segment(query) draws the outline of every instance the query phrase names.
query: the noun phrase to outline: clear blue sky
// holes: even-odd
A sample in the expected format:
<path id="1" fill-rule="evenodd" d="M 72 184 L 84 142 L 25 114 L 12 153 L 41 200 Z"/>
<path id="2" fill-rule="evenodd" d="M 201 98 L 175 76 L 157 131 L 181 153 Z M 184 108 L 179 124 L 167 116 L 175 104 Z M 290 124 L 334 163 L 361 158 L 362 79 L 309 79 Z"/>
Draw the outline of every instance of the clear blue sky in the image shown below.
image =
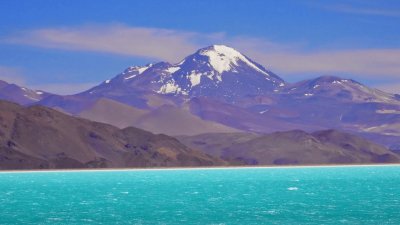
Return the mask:
<path id="1" fill-rule="evenodd" d="M 400 1 L 396 0 L 301 1 L 293 0 L 226 1 L 204 0 L 135 1 L 67 0 L 0 0 L 0 79 L 21 84 L 35 88 L 46 88 L 52 91 L 63 93 L 78 91 L 112 77 L 130 65 L 139 65 L 161 60 L 173 63 L 200 48 L 214 43 L 230 45 L 272 70 L 288 81 L 293 82 L 308 78 L 329 74 L 352 78 L 369 85 L 400 93 Z"/>

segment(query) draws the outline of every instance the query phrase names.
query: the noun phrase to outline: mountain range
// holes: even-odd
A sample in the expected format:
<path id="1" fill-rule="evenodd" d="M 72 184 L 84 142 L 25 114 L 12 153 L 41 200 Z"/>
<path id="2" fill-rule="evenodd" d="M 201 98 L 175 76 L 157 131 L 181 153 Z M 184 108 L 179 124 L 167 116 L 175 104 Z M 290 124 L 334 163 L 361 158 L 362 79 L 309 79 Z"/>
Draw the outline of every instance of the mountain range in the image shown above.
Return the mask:
<path id="1" fill-rule="evenodd" d="M 175 136 L 188 135 L 198 135 L 206 133 L 233 133 L 240 132 L 262 134 L 295 130 L 302 130 L 308 133 L 330 129 L 340 130 L 363 137 L 394 150 L 400 150 L 400 95 L 388 93 L 366 86 L 354 80 L 331 76 L 324 76 L 295 83 L 289 83 L 243 54 L 232 48 L 222 45 L 214 45 L 199 50 L 175 64 L 162 62 L 130 67 L 113 77 L 88 90 L 77 94 L 63 96 L 16 86 L 4 82 L 0 83 L 0 99 L 12 101 L 25 106 L 38 105 L 49 107 L 70 115 L 113 125 L 121 129 L 132 126 L 152 132 Z"/>
<path id="2" fill-rule="evenodd" d="M 352 134 L 336 131 L 338 130 L 324 130 L 308 133 L 301 130 L 290 130 L 292 131 L 277 132 L 266 134 L 232 133 L 224 133 L 204 134 L 193 136 L 182 136 L 178 138 L 182 143 L 192 148 L 227 161 L 232 164 L 257 165 L 284 165 L 288 164 L 293 165 L 328 164 L 352 164 L 375 163 L 399 163 L 400 155 L 396 154 L 381 146 Z"/>
<path id="3" fill-rule="evenodd" d="M 176 139 L 162 134 L 158 135 L 139 129 L 131 127 L 120 129 L 110 125 L 91 121 L 67 115 L 46 107 L 38 106 L 24 107 L 10 102 L 0 101 L 0 169 L 55 169 L 72 168 L 115 168 L 138 167 L 172 167 L 195 166 L 211 166 L 226 165 L 223 161 L 205 154 L 199 151 L 195 151 L 182 144 Z"/>
<path id="4" fill-rule="evenodd" d="M 183 136 L 176 138 L 161 134 L 154 134 L 137 128 L 131 127 L 120 129 L 114 126 L 71 116 L 43 106 L 32 106 L 26 107 L 6 101 L 0 100 L 0 169 L 54 169 L 87 168 L 127 168 L 150 167 L 188 167 L 217 166 L 258 165 L 286 165 L 376 163 L 400 163 L 400 155 L 394 153 L 384 147 L 350 134 L 332 130 L 315 132 L 311 134 L 298 130 L 263 135 L 251 133 L 217 133 L 194 136 Z"/>

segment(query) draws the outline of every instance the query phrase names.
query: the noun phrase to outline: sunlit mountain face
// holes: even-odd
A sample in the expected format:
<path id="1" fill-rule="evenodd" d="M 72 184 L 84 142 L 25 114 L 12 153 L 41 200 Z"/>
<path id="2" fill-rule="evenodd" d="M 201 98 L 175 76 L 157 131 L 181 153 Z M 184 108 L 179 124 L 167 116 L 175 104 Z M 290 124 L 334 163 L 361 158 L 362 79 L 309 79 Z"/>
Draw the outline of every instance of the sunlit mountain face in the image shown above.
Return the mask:
<path id="1" fill-rule="evenodd" d="M 223 45 L 214 45 L 199 50 L 195 53 L 187 57 L 180 62 L 175 64 L 171 64 L 166 62 L 161 62 L 144 66 L 135 66 L 127 68 L 124 72 L 112 79 L 106 81 L 99 86 L 90 90 L 89 93 L 94 95 L 99 94 L 120 92 L 120 90 L 131 90 L 149 92 L 166 95 L 172 95 L 187 98 L 204 96 L 234 101 L 235 98 L 251 95 L 262 95 L 271 93 L 278 91 L 285 86 L 285 82 L 279 77 L 234 49 Z"/>

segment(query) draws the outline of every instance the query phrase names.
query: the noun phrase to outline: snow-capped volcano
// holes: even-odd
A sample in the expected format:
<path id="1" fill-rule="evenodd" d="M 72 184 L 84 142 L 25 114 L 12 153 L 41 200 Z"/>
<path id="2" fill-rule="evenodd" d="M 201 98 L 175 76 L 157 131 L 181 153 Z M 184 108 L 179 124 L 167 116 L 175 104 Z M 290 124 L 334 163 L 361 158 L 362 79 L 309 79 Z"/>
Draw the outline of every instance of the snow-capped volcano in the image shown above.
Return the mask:
<path id="1" fill-rule="evenodd" d="M 128 87 L 138 90 L 155 92 L 159 94 L 178 95 L 193 97 L 198 96 L 214 96 L 229 99 L 240 96 L 253 95 L 260 95 L 270 93 L 279 89 L 285 85 L 283 80 L 271 72 L 234 49 L 223 45 L 214 45 L 199 50 L 178 63 L 174 64 L 163 62 L 141 66 L 130 67 L 113 79 L 105 81 L 101 86 L 102 90 L 111 88 L 113 89 L 122 85 Z M 96 93 L 97 91 L 95 87 L 91 92 Z"/>
<path id="2" fill-rule="evenodd" d="M 214 45 L 199 50 L 194 54 L 188 57 L 177 65 L 186 66 L 194 64 L 190 62 L 197 62 L 201 65 L 206 65 L 207 69 L 215 71 L 217 80 L 222 81 L 221 75 L 225 72 L 232 72 L 236 73 L 243 72 L 240 70 L 247 69 L 251 69 L 259 73 L 264 74 L 267 80 L 271 78 L 270 72 L 266 70 L 260 65 L 254 62 L 236 50 L 232 48 L 222 45 Z M 275 78 L 279 78 L 275 76 Z"/>
<path id="3" fill-rule="evenodd" d="M 234 49 L 223 45 L 214 45 L 199 50 L 194 54 L 187 57 L 182 61 L 172 67 L 175 71 L 172 76 L 173 78 L 184 91 L 192 95 L 207 95 L 208 92 L 218 89 L 233 88 L 240 92 L 252 94 L 259 94 L 272 91 L 274 89 L 284 85 L 284 81 L 274 74 Z M 223 94 L 231 95 L 236 93 L 225 93 Z M 248 90 L 243 90 L 248 87 Z"/>

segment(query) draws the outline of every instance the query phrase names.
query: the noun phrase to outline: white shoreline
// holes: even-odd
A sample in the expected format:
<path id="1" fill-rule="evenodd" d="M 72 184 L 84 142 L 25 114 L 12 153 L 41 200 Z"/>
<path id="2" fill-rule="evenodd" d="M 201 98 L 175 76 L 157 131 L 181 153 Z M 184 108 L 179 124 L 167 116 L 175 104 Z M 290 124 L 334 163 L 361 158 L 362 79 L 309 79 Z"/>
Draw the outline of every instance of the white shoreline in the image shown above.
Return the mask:
<path id="1" fill-rule="evenodd" d="M 0 170 L 0 174 L 9 173 L 48 173 L 69 172 L 67 173 L 74 172 L 130 172 L 153 171 L 166 171 L 189 170 L 228 170 L 251 169 L 286 169 L 309 168 L 334 168 L 357 167 L 400 167 L 400 164 L 364 164 L 342 165 L 310 165 L 288 166 L 239 166 L 233 167 L 235 166 L 229 167 L 182 167 L 160 168 L 115 168 L 93 169 L 54 169 L 32 170 Z"/>

